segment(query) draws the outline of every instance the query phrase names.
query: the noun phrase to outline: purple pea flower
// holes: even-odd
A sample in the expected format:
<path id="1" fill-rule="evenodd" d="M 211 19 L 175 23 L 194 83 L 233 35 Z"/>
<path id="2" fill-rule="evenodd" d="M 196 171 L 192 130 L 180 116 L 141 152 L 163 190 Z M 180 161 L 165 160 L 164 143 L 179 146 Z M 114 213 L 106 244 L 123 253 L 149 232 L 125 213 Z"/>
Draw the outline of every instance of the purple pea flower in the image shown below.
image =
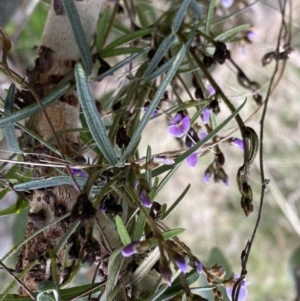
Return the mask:
<path id="1" fill-rule="evenodd" d="M 137 241 L 133 241 L 122 249 L 121 253 L 123 257 L 129 257 L 135 254 L 136 252 L 137 254 L 136 248 L 137 244 L 138 246 L 140 242 Z"/>
<path id="2" fill-rule="evenodd" d="M 196 166 L 198 158 L 197 157 L 197 153 L 195 153 L 191 154 L 187 159 L 186 158 L 188 166 L 192 168 L 194 168 Z"/>
<path id="3" fill-rule="evenodd" d="M 77 177 L 81 177 L 88 178 L 89 174 L 88 176 L 88 173 L 81 169 L 77 168 L 72 168 L 71 166 L 70 170 L 73 175 L 73 176 Z"/>
<path id="4" fill-rule="evenodd" d="M 211 85 L 210 85 L 206 88 L 209 94 L 209 98 L 210 97 L 216 93 L 214 87 Z"/>
<path id="5" fill-rule="evenodd" d="M 188 266 L 184 258 L 185 257 L 179 256 L 178 257 L 175 262 L 176 262 L 176 264 L 178 267 L 182 272 L 182 273 L 186 274 L 188 269 Z"/>
<path id="6" fill-rule="evenodd" d="M 152 204 L 151 200 L 146 192 L 142 191 L 140 195 L 141 203 L 142 201 L 143 206 L 147 208 L 151 208 Z"/>
<path id="7" fill-rule="evenodd" d="M 246 300 L 248 293 L 248 291 L 247 286 L 251 283 L 249 282 L 244 281 L 246 280 L 242 280 L 242 282 L 239 293 L 237 301 L 242 301 Z M 233 286 L 228 286 L 227 288 L 226 286 L 226 291 L 228 298 L 232 301 L 232 296 Z M 240 278 L 238 277 L 240 276 L 235 276 L 236 279 Z"/>
<path id="8" fill-rule="evenodd" d="M 233 145 L 237 147 L 242 150 L 244 150 L 244 144 L 242 139 L 237 138 L 233 138 L 231 141 L 231 145 Z"/>
<path id="9" fill-rule="evenodd" d="M 202 120 L 204 124 L 208 124 L 210 117 L 210 111 L 208 107 L 206 108 L 205 108 L 201 114 Z"/>
<path id="10" fill-rule="evenodd" d="M 181 112 L 178 112 L 175 116 L 173 120 L 170 121 L 170 125 L 171 124 L 168 128 L 168 132 L 175 137 L 180 138 L 184 136 L 188 131 L 190 127 L 190 119 L 188 115 L 184 116 Z"/>
<path id="11" fill-rule="evenodd" d="M 197 271 L 199 274 L 203 272 L 203 267 L 200 261 L 196 261 L 196 265 Z"/>

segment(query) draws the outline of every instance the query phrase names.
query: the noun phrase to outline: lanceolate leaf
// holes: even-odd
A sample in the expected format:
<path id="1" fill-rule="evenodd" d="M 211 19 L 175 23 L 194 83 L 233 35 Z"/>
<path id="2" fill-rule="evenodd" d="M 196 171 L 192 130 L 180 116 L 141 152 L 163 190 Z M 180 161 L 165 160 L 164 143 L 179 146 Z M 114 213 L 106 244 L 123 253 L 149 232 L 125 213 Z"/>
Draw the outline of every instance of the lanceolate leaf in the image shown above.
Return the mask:
<path id="1" fill-rule="evenodd" d="M 0 118 L 0 128 L 6 126 L 8 122 L 14 123 L 24 119 L 33 115 L 39 112 L 41 107 L 37 104 L 32 104 L 34 105 L 29 105 L 29 106 L 14 113 L 9 116 L 7 116 Z M 41 100 L 41 101 L 44 107 L 48 106 L 54 102 L 65 93 L 68 89 L 70 85 L 71 84 L 65 84 Z"/>
<path id="2" fill-rule="evenodd" d="M 75 75 L 77 87 L 78 95 L 83 112 L 87 123 L 93 137 L 97 145 L 108 162 L 113 166 L 117 165 L 118 159 L 112 145 L 109 139 L 104 125 L 99 114 L 89 87 L 88 82 L 83 69 L 80 63 L 75 64 Z"/>
<path id="3" fill-rule="evenodd" d="M 104 41 L 106 30 L 107 24 L 108 24 L 110 8 L 111 7 L 107 6 L 102 15 L 100 19 L 97 33 L 96 40 L 96 47 L 99 54 L 100 51 L 103 47 L 105 41 Z"/>
<path id="4" fill-rule="evenodd" d="M 86 74 L 89 76 L 91 73 L 93 64 L 89 45 L 88 45 L 84 31 L 82 26 L 81 23 L 79 15 L 73 0 L 63 0 L 64 5 L 69 21 L 71 25 L 74 36 L 76 42 L 80 52 L 81 58 L 85 67 Z"/>
<path id="5" fill-rule="evenodd" d="M 4 128 L 7 144 L 10 150 L 15 153 L 23 153 L 23 152 L 19 147 L 18 141 L 16 135 L 15 129 L 13 123 L 9 122 Z M 13 113 L 14 101 L 15 89 L 15 85 L 11 84 L 8 91 L 7 97 L 5 102 L 4 113 L 8 116 L 9 116 Z"/>
<path id="6" fill-rule="evenodd" d="M 179 9 L 176 15 L 172 25 L 172 30 L 174 33 L 177 32 L 181 24 L 185 13 L 191 1 L 192 0 L 184 0 Z"/>
<path id="7" fill-rule="evenodd" d="M 149 64 L 146 69 L 144 73 L 144 76 L 147 82 L 149 76 L 152 72 L 157 66 L 160 62 L 164 56 L 165 54 L 172 45 L 175 39 L 175 36 L 172 34 L 165 38 L 159 46 Z"/>
<path id="8" fill-rule="evenodd" d="M 52 177 L 48 179 L 43 179 L 35 180 L 15 185 L 14 184 L 14 189 L 17 191 L 21 191 L 38 189 L 62 185 L 64 184 L 71 185 L 74 183 L 71 177 L 67 176 L 55 176 L 57 177 Z M 75 177 L 76 180 L 80 187 L 84 186 L 87 180 L 85 177 Z"/>
<path id="9" fill-rule="evenodd" d="M 210 2 L 207 14 L 205 29 L 205 34 L 209 36 L 210 35 L 210 31 L 212 19 L 215 6 L 215 4 L 216 0 L 210 0 Z"/>
<path id="10" fill-rule="evenodd" d="M 114 41 L 103 49 L 103 53 L 104 52 L 108 50 L 113 49 L 119 46 L 134 40 L 140 38 L 153 32 L 154 30 L 154 28 L 147 28 L 149 29 L 144 29 L 136 31 L 132 33 L 127 34 L 123 36 L 122 36 Z"/>

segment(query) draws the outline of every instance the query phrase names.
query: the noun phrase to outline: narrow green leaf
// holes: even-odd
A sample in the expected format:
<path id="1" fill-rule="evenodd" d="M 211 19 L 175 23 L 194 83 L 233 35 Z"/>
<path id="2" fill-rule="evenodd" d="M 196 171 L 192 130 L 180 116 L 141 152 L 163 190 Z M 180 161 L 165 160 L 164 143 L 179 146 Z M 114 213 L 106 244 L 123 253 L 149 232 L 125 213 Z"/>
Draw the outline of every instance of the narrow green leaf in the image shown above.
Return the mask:
<path id="1" fill-rule="evenodd" d="M 185 231 L 185 229 L 179 228 L 175 229 L 172 230 L 168 231 L 167 231 L 163 233 L 162 234 L 162 235 L 164 239 L 164 240 L 168 240 L 174 237 L 179 235 Z"/>
<path id="2" fill-rule="evenodd" d="M 143 234 L 146 223 L 146 218 L 145 216 L 141 211 L 136 222 L 134 226 L 133 234 L 132 235 L 132 239 L 133 241 L 137 241 L 140 240 Z"/>
<path id="3" fill-rule="evenodd" d="M 143 48 L 131 47 L 125 47 L 123 48 L 119 47 L 121 48 L 110 49 L 106 50 L 106 49 L 102 51 L 101 52 L 100 54 L 102 58 L 106 58 L 123 55 L 139 53 L 143 52 Z"/>
<path id="4" fill-rule="evenodd" d="M 106 292 L 106 297 L 108 300 L 108 297 L 112 291 L 118 280 L 118 275 L 121 269 L 122 264 L 123 260 L 123 256 L 120 253 L 122 247 L 120 247 L 116 249 L 115 250 L 111 255 L 109 259 L 108 266 L 108 272 L 107 274 L 108 276 L 106 284 L 106 289 L 105 294 Z"/>
<path id="5" fill-rule="evenodd" d="M 138 284 L 138 282 L 142 280 L 150 271 L 152 268 L 157 262 L 160 256 L 159 248 L 157 246 L 150 254 L 150 255 L 146 257 L 140 265 L 134 272 L 130 279 L 129 283 L 128 284 L 133 287 Z"/>
<path id="6" fill-rule="evenodd" d="M 153 170 L 149 169 L 146 169 L 145 173 L 146 179 L 147 182 L 150 188 L 152 188 L 152 175 L 151 171 Z M 149 144 L 147 148 L 146 158 L 146 162 L 150 162 L 152 158 L 151 157 L 151 147 Z"/>
<path id="7" fill-rule="evenodd" d="M 4 216 L 12 214 L 18 214 L 24 209 L 28 207 L 30 205 L 27 202 L 23 201 L 22 200 L 21 204 L 15 204 L 7 208 L 0 211 L 0 216 Z"/>
<path id="8" fill-rule="evenodd" d="M 185 14 L 188 7 L 191 1 L 192 0 L 184 0 L 177 12 L 176 16 L 175 17 L 172 25 L 172 29 L 173 33 L 176 33 L 178 30 L 182 22 L 184 15 Z"/>
<path id="9" fill-rule="evenodd" d="M 103 53 L 104 52 L 108 50 L 113 49 L 119 46 L 129 42 L 137 39 L 146 35 L 151 34 L 154 30 L 154 28 L 146 28 L 148 29 L 143 29 L 136 31 L 132 33 L 127 34 L 123 36 L 122 36 L 114 41 L 103 49 Z"/>
<path id="10" fill-rule="evenodd" d="M 104 125 L 99 114 L 89 87 L 88 82 L 83 69 L 80 63 L 75 64 L 75 72 L 76 84 L 79 98 L 81 106 L 89 128 L 94 139 L 97 145 L 108 162 L 113 166 L 117 165 L 118 159 L 112 145 L 109 139 Z"/>
<path id="11" fill-rule="evenodd" d="M 208 36 L 210 36 L 210 31 L 212 19 L 214 11 L 215 5 L 215 1 L 217 0 L 210 0 L 210 2 L 206 18 L 205 30 L 205 34 Z"/>
<path id="12" fill-rule="evenodd" d="M 171 81 L 175 74 L 185 54 L 186 48 L 184 44 L 181 49 L 178 53 L 174 62 L 168 73 L 167 73 L 157 91 L 147 110 L 143 116 L 136 130 L 133 135 L 129 144 L 120 160 L 120 162 L 124 162 L 134 148 L 138 142 L 143 131 L 148 122 L 151 118 L 154 111 L 162 97 L 168 85 Z"/>
<path id="13" fill-rule="evenodd" d="M 229 38 L 235 35 L 241 31 L 248 29 L 251 25 L 252 24 L 242 24 L 244 25 L 240 25 L 225 32 L 223 32 L 219 35 L 214 38 L 215 40 L 219 40 L 225 42 L 229 40 Z"/>
<path id="14" fill-rule="evenodd" d="M 107 6 L 104 11 L 101 17 L 100 18 L 97 32 L 96 41 L 96 49 L 99 54 L 104 45 L 104 40 L 107 26 L 109 18 L 110 8 L 110 6 Z"/>
<path id="15" fill-rule="evenodd" d="M 184 197 L 189 190 L 191 185 L 189 184 L 177 199 L 170 207 L 165 213 L 162 217 L 162 219 L 166 218 L 175 208 L 180 202 Z"/>
<path id="16" fill-rule="evenodd" d="M 19 144 L 17 139 L 15 130 L 14 125 L 14 124 L 10 122 L 5 126 L 4 130 L 7 143 L 8 146 L 11 151 L 15 153 L 23 153 L 23 151 L 19 148 Z M 8 116 L 10 116 L 13 112 L 14 105 L 15 85 L 11 84 L 9 88 L 4 108 L 4 113 Z"/>
<path id="17" fill-rule="evenodd" d="M 86 291 L 90 288 L 95 287 L 93 291 L 93 292 L 97 292 L 100 291 L 100 288 L 96 286 L 100 284 L 97 283 L 93 286 L 90 285 L 90 284 L 74 287 L 66 289 L 60 290 L 61 296 L 63 300 L 67 300 L 72 299 L 77 296 Z M 13 294 L 6 295 L 5 300 L 6 301 L 32 301 L 32 299 L 30 297 L 26 296 L 21 296 L 14 294 Z M 2 296 L 0 293 L 0 298 L 1 300 Z"/>
<path id="18" fill-rule="evenodd" d="M 196 20 L 199 21 L 202 17 L 202 10 L 199 4 L 194 0 L 192 0 L 190 4 L 190 7 L 191 9 L 194 13 L 196 17 Z"/>
<path id="19" fill-rule="evenodd" d="M 33 115 L 39 112 L 41 107 L 37 104 L 32 104 L 27 107 L 20 110 L 14 113 L 13 113 L 9 116 L 7 116 L 0 118 L 0 128 L 2 128 L 6 126 L 8 122 L 14 123 L 24 119 Z M 54 102 L 65 93 L 68 89 L 70 85 L 71 84 L 65 84 L 54 91 L 47 96 L 43 98 L 41 102 L 42 102 L 43 106 L 48 106 Z"/>
<path id="20" fill-rule="evenodd" d="M 174 61 L 176 57 L 174 56 L 169 60 L 158 68 L 152 73 L 149 75 L 145 81 L 147 83 L 152 81 L 158 77 L 159 76 L 167 72 L 170 68 Z"/>
<path id="21" fill-rule="evenodd" d="M 175 36 L 172 34 L 165 38 L 159 46 L 150 62 L 145 71 L 143 77 L 147 80 L 149 76 L 152 72 L 158 65 L 166 53 L 172 45 L 175 39 Z"/>
<path id="22" fill-rule="evenodd" d="M 38 289 L 37 301 L 51 301 L 55 300 L 56 301 L 60 301 L 60 296 L 58 288 L 56 283 L 55 283 L 52 281 L 46 280 L 39 284 Z M 52 292 L 54 296 L 54 298 L 50 295 L 46 293 Z"/>
<path id="23" fill-rule="evenodd" d="M 14 189 L 17 191 L 21 191 L 38 189 L 62 185 L 64 184 L 69 185 L 73 185 L 74 183 L 71 177 L 69 176 L 55 176 L 57 177 L 52 177 L 48 179 L 42 179 L 30 181 L 23 183 L 15 185 L 14 184 Z M 76 180 L 79 186 L 83 187 L 85 184 L 87 180 L 87 178 L 83 177 L 74 177 Z"/>
<path id="24" fill-rule="evenodd" d="M 85 67 L 86 74 L 89 76 L 91 73 L 93 64 L 90 49 L 90 47 L 87 42 L 86 38 L 77 9 L 75 5 L 73 0 L 63 0 L 63 2 L 74 36 L 75 40 L 80 52 L 81 58 Z"/>
<path id="25" fill-rule="evenodd" d="M 211 132 L 206 137 L 182 154 L 175 159 L 175 164 L 177 164 L 181 162 L 188 157 L 193 153 L 196 151 L 211 139 L 224 127 L 237 115 L 244 106 L 245 105 L 247 100 L 245 100 L 237 110 L 233 113 Z M 168 170 L 173 168 L 174 165 L 166 165 L 158 168 L 152 171 L 152 176 L 155 177 Z"/>
<path id="26" fill-rule="evenodd" d="M 122 244 L 125 246 L 131 243 L 131 240 L 126 228 L 124 225 L 122 220 L 120 216 L 118 214 L 115 218 L 115 221 L 118 233 L 120 237 Z"/>
<path id="27" fill-rule="evenodd" d="M 61 240 L 59 242 L 55 247 L 54 252 L 56 254 L 58 254 L 61 249 L 66 245 L 69 238 L 75 231 L 80 224 L 80 220 L 77 220 L 71 225 L 65 233 Z"/>
<path id="28" fill-rule="evenodd" d="M 125 66 L 130 63 L 146 51 L 148 50 L 148 48 L 144 48 L 143 51 L 144 52 L 136 53 L 126 58 L 105 72 L 98 76 L 93 80 L 98 81 L 100 81 L 104 79 L 104 78 L 108 76 L 112 76 L 114 73 L 115 72 Z"/>

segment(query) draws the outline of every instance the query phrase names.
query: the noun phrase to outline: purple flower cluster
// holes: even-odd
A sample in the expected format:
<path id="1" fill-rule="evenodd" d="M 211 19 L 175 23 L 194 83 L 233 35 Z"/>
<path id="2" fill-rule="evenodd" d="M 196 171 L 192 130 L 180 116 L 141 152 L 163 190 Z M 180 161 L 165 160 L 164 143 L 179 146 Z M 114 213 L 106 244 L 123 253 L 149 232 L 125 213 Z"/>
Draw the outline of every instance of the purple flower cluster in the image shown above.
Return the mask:
<path id="1" fill-rule="evenodd" d="M 188 148 L 194 147 L 193 146 L 207 135 L 205 132 L 200 132 L 199 136 L 195 133 L 193 129 L 190 129 L 190 125 L 191 125 L 189 116 L 188 115 L 184 116 L 183 112 L 178 112 L 175 116 L 173 120 L 170 121 L 170 125 L 171 124 L 168 128 L 168 132 L 175 137 L 180 138 L 184 136 L 186 136 L 186 137 L 185 143 Z M 196 166 L 198 158 L 198 152 L 196 152 L 192 154 L 187 158 L 187 162 L 188 166 L 192 168 Z M 200 140 L 199 138 L 200 135 Z"/>

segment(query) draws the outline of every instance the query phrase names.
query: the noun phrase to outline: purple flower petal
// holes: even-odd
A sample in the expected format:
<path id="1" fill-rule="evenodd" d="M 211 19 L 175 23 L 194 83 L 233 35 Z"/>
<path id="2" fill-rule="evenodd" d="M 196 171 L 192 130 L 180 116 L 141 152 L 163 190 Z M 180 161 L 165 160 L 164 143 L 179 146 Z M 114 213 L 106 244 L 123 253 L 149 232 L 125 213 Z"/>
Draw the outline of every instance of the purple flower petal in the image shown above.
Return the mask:
<path id="1" fill-rule="evenodd" d="M 187 133 L 190 127 L 190 119 L 188 115 L 182 119 L 181 124 L 181 128 L 185 135 Z"/>
<path id="2" fill-rule="evenodd" d="M 232 138 L 231 144 L 237 147 L 242 150 L 244 150 L 244 145 L 243 140 L 238 138 L 234 138 L 233 140 Z"/>
<path id="3" fill-rule="evenodd" d="M 202 131 L 201 130 L 199 134 L 200 140 L 203 140 L 208 134 L 206 132 Z"/>
<path id="4" fill-rule="evenodd" d="M 210 117 L 210 110 L 207 108 L 205 108 L 201 115 L 203 123 L 206 124 L 208 124 Z"/>
<path id="5" fill-rule="evenodd" d="M 183 115 L 181 113 L 178 113 L 174 116 L 175 117 L 168 122 L 172 125 L 175 125 L 181 122 L 183 118 Z"/>
<path id="6" fill-rule="evenodd" d="M 197 261 L 196 264 L 197 271 L 199 274 L 203 272 L 203 267 L 200 261 Z"/>
<path id="7" fill-rule="evenodd" d="M 147 208 L 151 208 L 152 204 L 152 203 L 149 197 L 146 195 L 145 194 L 143 191 L 140 195 L 141 203 L 142 201 L 143 206 Z"/>
<path id="8" fill-rule="evenodd" d="M 216 93 L 215 90 L 212 85 L 210 85 L 206 88 L 209 93 L 209 97 L 215 94 Z"/>
<path id="9" fill-rule="evenodd" d="M 183 257 L 178 258 L 180 257 L 178 257 L 176 261 L 176 264 L 178 267 L 184 274 L 187 273 L 188 267 L 187 263 L 186 262 Z"/>
<path id="10" fill-rule="evenodd" d="M 136 246 L 140 243 L 136 241 L 135 241 L 133 242 L 132 242 L 126 246 L 122 249 L 121 253 L 123 257 L 129 257 L 135 254 L 136 252 Z"/>
<path id="11" fill-rule="evenodd" d="M 172 125 L 168 127 L 168 132 L 173 136 L 179 138 L 183 136 L 184 134 L 184 133 L 180 127 L 176 125 Z"/>
<path id="12" fill-rule="evenodd" d="M 194 168 L 196 166 L 198 158 L 197 157 L 197 153 L 194 153 L 191 155 L 186 159 L 189 167 Z"/>
<path id="13" fill-rule="evenodd" d="M 242 284 L 241 288 L 240 289 L 239 295 L 237 300 L 240 301 L 245 301 L 247 297 L 248 294 L 248 290 L 246 286 Z M 233 287 L 226 287 L 226 291 L 228 298 L 232 301 L 232 295 Z"/>
<path id="14" fill-rule="evenodd" d="M 88 173 L 81 169 L 77 168 L 72 168 L 71 166 L 70 170 L 73 175 L 73 176 L 77 177 L 81 177 L 88 178 L 89 174 L 88 176 Z"/>
<path id="15" fill-rule="evenodd" d="M 204 177 L 204 181 L 207 185 L 208 184 L 211 177 L 211 173 L 205 172 Z"/>
<path id="16" fill-rule="evenodd" d="M 251 41 L 251 39 L 255 39 L 257 35 L 253 30 L 248 30 L 246 34 L 247 34 L 247 36 Z"/>

